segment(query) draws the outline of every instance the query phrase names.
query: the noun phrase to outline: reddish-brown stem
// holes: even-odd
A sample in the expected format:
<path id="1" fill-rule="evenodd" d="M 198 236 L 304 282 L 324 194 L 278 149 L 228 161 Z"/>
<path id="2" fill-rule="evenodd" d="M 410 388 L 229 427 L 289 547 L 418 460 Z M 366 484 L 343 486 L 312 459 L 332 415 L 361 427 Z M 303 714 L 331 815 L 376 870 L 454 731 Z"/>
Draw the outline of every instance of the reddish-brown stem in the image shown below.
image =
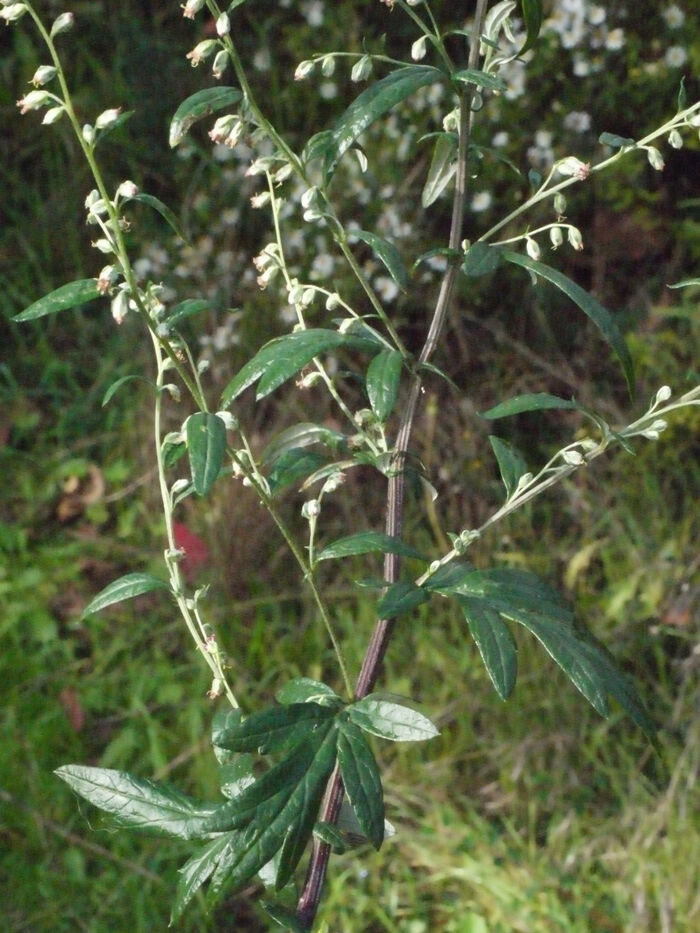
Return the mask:
<path id="1" fill-rule="evenodd" d="M 422 378 L 419 369 L 411 378 L 408 398 L 397 433 L 394 451 L 394 472 L 388 483 L 385 527 L 387 535 L 400 538 L 403 524 L 405 478 L 404 465 L 422 386 Z M 471 122 L 472 91 L 463 91 L 460 97 L 459 141 L 456 178 L 449 243 L 450 250 L 460 249 L 467 182 L 467 160 Z M 305 884 L 297 906 L 297 917 L 305 929 L 311 930 L 320 900 L 331 852 L 329 845 L 314 838 Z M 394 619 L 379 619 L 376 624 L 355 687 L 355 699 L 361 699 L 373 690 L 391 637 Z M 426 339 L 419 357 L 419 364 L 428 362 L 434 352 L 445 324 L 458 272 L 455 264 L 450 264 L 445 273 Z M 320 819 L 331 824 L 337 820 L 343 797 L 343 784 L 337 766 L 330 779 L 321 810 Z M 469 68 L 474 69 L 478 66 L 479 46 L 488 0 L 477 0 L 472 36 L 478 39 L 470 45 Z M 397 555 L 389 554 L 385 557 L 384 574 L 387 585 L 396 582 L 399 576 L 400 560 Z"/>

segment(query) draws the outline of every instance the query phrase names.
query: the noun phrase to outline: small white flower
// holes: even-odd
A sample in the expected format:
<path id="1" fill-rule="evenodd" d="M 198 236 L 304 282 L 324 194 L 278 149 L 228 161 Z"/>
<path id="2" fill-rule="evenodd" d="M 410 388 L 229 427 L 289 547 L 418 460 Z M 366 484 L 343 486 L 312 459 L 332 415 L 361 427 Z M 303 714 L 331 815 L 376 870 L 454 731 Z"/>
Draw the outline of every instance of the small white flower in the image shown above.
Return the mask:
<path id="1" fill-rule="evenodd" d="M 114 125 L 117 121 L 122 111 L 122 108 L 112 108 L 102 112 L 97 118 L 95 124 L 95 129 L 105 129 Z"/>
<path id="2" fill-rule="evenodd" d="M 591 115 L 584 111 L 572 111 L 564 117 L 563 124 L 565 128 L 580 133 L 585 132 L 591 128 Z"/>
<path id="3" fill-rule="evenodd" d="M 200 41 L 185 57 L 191 62 L 192 67 L 196 67 L 207 58 L 218 48 L 219 44 L 216 40 L 212 39 Z"/>
<path id="4" fill-rule="evenodd" d="M 229 61 L 228 54 L 224 49 L 220 49 L 215 56 L 212 66 L 212 73 L 215 79 L 219 80 L 227 69 Z"/>
<path id="5" fill-rule="evenodd" d="M 492 200 L 492 196 L 490 192 L 486 191 L 482 191 L 475 194 L 471 202 L 471 207 L 474 212 L 481 212 L 486 210 L 491 206 Z"/>
<path id="6" fill-rule="evenodd" d="M 621 28 L 615 28 L 608 33 L 605 42 L 605 47 L 610 51 L 616 51 L 622 48 L 625 42 L 624 30 Z"/>
<path id="7" fill-rule="evenodd" d="M 94 143 L 96 134 L 95 129 L 92 125 L 88 124 L 84 124 L 81 131 L 84 140 L 88 145 L 92 145 Z"/>
<path id="8" fill-rule="evenodd" d="M 305 519 L 309 520 L 317 518 L 321 511 L 321 505 L 317 499 L 312 499 L 305 502 L 302 508 L 301 513 Z"/>
<path id="9" fill-rule="evenodd" d="M 338 92 L 337 85 L 332 81 L 323 81 L 319 86 L 319 94 L 322 99 L 327 100 L 331 100 L 337 97 Z"/>
<path id="10" fill-rule="evenodd" d="M 47 65 L 41 65 L 36 71 L 30 82 L 36 87 L 39 87 L 45 85 L 53 79 L 57 73 L 56 67 Z"/>
<path id="11" fill-rule="evenodd" d="M 9 3 L 0 10 L 0 19 L 4 19 L 8 23 L 17 21 L 27 10 L 25 3 Z"/>
<path id="12" fill-rule="evenodd" d="M 570 156 L 557 162 L 555 166 L 560 175 L 574 177 L 580 180 L 585 180 L 590 173 L 590 163 L 585 163 L 573 156 Z"/>
<path id="13" fill-rule="evenodd" d="M 46 111 L 42 120 L 42 124 L 46 125 L 50 125 L 56 122 L 62 117 L 65 111 L 65 107 L 62 104 L 61 106 L 53 107 Z"/>
<path id="14" fill-rule="evenodd" d="M 132 180 L 125 180 L 118 186 L 116 194 L 117 197 L 134 198 L 139 194 L 139 188 Z"/>
<path id="15" fill-rule="evenodd" d="M 120 290 L 111 302 L 111 313 L 115 322 L 119 325 L 122 323 L 129 309 L 128 298 L 126 292 Z"/>
<path id="16" fill-rule="evenodd" d="M 561 191 L 555 194 L 554 201 L 554 209 L 559 218 L 563 217 L 565 213 L 567 204 L 566 198 Z"/>
<path id="17" fill-rule="evenodd" d="M 492 145 L 495 147 L 502 147 L 507 145 L 509 141 L 509 134 L 505 131 L 500 131 L 493 136 L 492 141 Z"/>
<path id="18" fill-rule="evenodd" d="M 327 55 L 322 59 L 321 68 L 322 74 L 326 77 L 330 77 L 334 74 L 335 70 L 336 63 L 334 57 L 331 55 Z"/>
<path id="19" fill-rule="evenodd" d="M 51 96 L 47 91 L 35 90 L 27 93 L 24 97 L 16 102 L 21 114 L 25 114 L 30 111 L 38 109 L 48 103 L 52 100 Z"/>
<path id="20" fill-rule="evenodd" d="M 588 20 L 591 25 L 600 25 L 605 22 L 606 16 L 606 12 L 603 6 L 593 5 L 588 12 Z"/>
<path id="21" fill-rule="evenodd" d="M 682 9 L 674 4 L 662 11 L 662 15 L 669 28 L 674 29 L 681 27 L 685 21 L 685 15 Z"/>
<path id="22" fill-rule="evenodd" d="M 230 33 L 230 20 L 229 16 L 226 12 L 222 12 L 216 21 L 216 31 L 218 36 L 222 37 Z"/>
<path id="23" fill-rule="evenodd" d="M 186 18 L 194 19 L 197 12 L 198 12 L 204 7 L 205 0 L 187 0 L 183 8 L 183 16 Z"/>
<path id="24" fill-rule="evenodd" d="M 681 46 L 671 46 L 666 52 L 664 59 L 665 62 L 668 67 L 676 68 L 680 68 L 687 62 L 688 56 L 686 49 Z"/>
<path id="25" fill-rule="evenodd" d="M 374 287 L 379 295 L 383 302 L 388 303 L 394 301 L 399 293 L 399 289 L 393 279 L 387 276 L 378 276 L 374 281 Z"/>

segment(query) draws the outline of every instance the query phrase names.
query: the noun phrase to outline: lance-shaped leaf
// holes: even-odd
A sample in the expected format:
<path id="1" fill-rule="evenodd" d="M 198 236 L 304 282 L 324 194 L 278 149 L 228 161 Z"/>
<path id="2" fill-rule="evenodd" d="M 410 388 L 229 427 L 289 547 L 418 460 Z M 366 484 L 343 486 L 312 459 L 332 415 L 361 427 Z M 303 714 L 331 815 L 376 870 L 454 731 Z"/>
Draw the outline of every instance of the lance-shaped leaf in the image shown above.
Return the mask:
<path id="1" fill-rule="evenodd" d="M 373 341 L 326 329 L 307 329 L 274 339 L 261 348 L 242 368 L 222 392 L 222 406 L 226 406 L 254 382 L 261 380 L 255 397 L 259 399 L 269 394 L 291 377 L 295 375 L 317 356 L 329 351 L 343 347 L 362 348 L 376 353 L 377 347 Z"/>
<path id="2" fill-rule="evenodd" d="M 509 568 L 503 568 L 479 571 L 464 567 L 461 575 L 456 575 L 447 583 L 439 581 L 439 572 L 424 585 L 446 595 L 456 595 L 483 602 L 483 606 L 523 626 L 534 635 L 575 686 L 602 716 L 609 715 L 607 696 L 613 696 L 628 714 L 649 736 L 653 736 L 654 727 L 630 680 L 618 669 L 609 653 L 594 637 L 575 621 L 571 612 L 559 594 L 530 573 Z"/>
<path id="3" fill-rule="evenodd" d="M 169 328 L 194 315 L 208 309 L 212 306 L 210 301 L 205 299 L 186 299 L 176 305 L 167 316 L 164 322 Z"/>
<path id="4" fill-rule="evenodd" d="M 313 702 L 297 702 L 286 705 L 277 706 L 252 714 L 238 721 L 234 720 L 217 730 L 216 743 L 218 747 L 238 752 L 258 751 L 262 754 L 278 751 L 295 746 L 306 739 L 320 727 L 325 727 L 336 714 L 334 710 Z"/>
<path id="5" fill-rule="evenodd" d="M 389 619 L 410 611 L 428 600 L 429 594 L 422 588 L 410 581 L 400 581 L 388 587 L 377 608 L 378 618 Z"/>
<path id="6" fill-rule="evenodd" d="M 299 743 L 289 756 L 266 773 L 234 799 L 220 806 L 209 820 L 208 829 L 213 832 L 247 827 L 230 859 L 212 881 L 212 885 L 236 887 L 260 871 L 279 849 L 283 849 L 284 865 L 281 857 L 277 877 L 277 887 L 282 888 L 287 883 L 310 837 L 326 784 L 336 760 L 337 723 L 334 717 L 321 722 L 304 742 Z"/>
<path id="7" fill-rule="evenodd" d="M 268 484 L 272 495 L 277 495 L 289 486 L 308 479 L 327 463 L 327 459 L 320 454 L 304 448 L 294 448 L 284 452 L 275 462 L 267 477 Z"/>
<path id="8" fill-rule="evenodd" d="M 421 199 L 422 206 L 426 208 L 436 201 L 448 185 L 456 170 L 456 160 L 457 138 L 455 134 L 447 133 L 440 133 L 436 141 L 426 181 L 422 192 Z"/>
<path id="9" fill-rule="evenodd" d="M 481 417 L 492 420 L 527 412 L 546 410 L 550 409 L 583 410 L 579 404 L 572 400 L 567 400 L 545 393 L 529 393 L 514 397 L 487 410 L 479 413 Z"/>
<path id="10" fill-rule="evenodd" d="M 543 18 L 543 7 L 542 0 L 521 0 L 521 6 L 524 23 L 526 31 L 526 41 L 520 50 L 518 54 L 521 55 L 535 45 L 541 29 Z"/>
<path id="11" fill-rule="evenodd" d="M 232 106 L 241 99 L 241 93 L 237 88 L 229 87 L 217 87 L 204 89 L 193 94 L 180 104 L 172 118 L 169 130 L 169 143 L 172 148 L 180 143 L 194 123 L 209 115 Z"/>
<path id="12" fill-rule="evenodd" d="M 216 809 L 216 805 L 207 805 L 196 802 L 169 785 L 157 782 L 139 779 L 122 771 L 77 765 L 66 765 L 53 772 L 77 793 L 95 806 L 113 815 L 121 824 L 185 839 L 205 838 L 210 834 L 206 826 Z"/>
<path id="13" fill-rule="evenodd" d="M 75 281 L 62 286 L 35 302 L 22 312 L 12 318 L 13 321 L 20 322 L 37 319 L 46 315 L 73 308 L 100 297 L 100 293 L 97 288 L 96 278 Z"/>
<path id="14" fill-rule="evenodd" d="M 340 558 L 374 552 L 391 553 L 403 556 L 425 559 L 421 553 L 397 538 L 378 532 L 368 531 L 370 532 L 362 532 L 339 539 L 321 550 L 317 556 L 317 560 Z"/>
<path id="15" fill-rule="evenodd" d="M 158 578 L 146 573 L 130 573 L 113 582 L 106 587 L 96 596 L 90 602 L 83 611 L 82 618 L 99 611 L 109 606 L 155 590 L 170 590 L 169 584 Z"/>
<path id="16" fill-rule="evenodd" d="M 344 787 L 357 818 L 362 831 L 376 849 L 380 848 L 384 838 L 384 812 L 383 793 L 380 774 L 372 750 L 359 727 L 350 721 L 343 721 L 339 727 L 338 744 L 338 760 Z"/>
<path id="17" fill-rule="evenodd" d="M 383 264 L 396 284 L 400 289 L 405 290 L 408 283 L 408 278 L 405 266 L 398 250 L 395 245 L 378 235 L 364 230 L 353 230 L 352 235 L 369 245 L 373 251 Z"/>
<path id="18" fill-rule="evenodd" d="M 626 344 L 617 326 L 609 312 L 591 295 L 561 272 L 527 256 L 510 250 L 500 250 L 503 258 L 530 271 L 552 283 L 571 299 L 593 322 L 610 345 L 621 363 L 625 376 L 630 394 L 634 393 L 634 375 L 632 359 Z"/>
<path id="19" fill-rule="evenodd" d="M 199 889 L 210 877 L 215 870 L 233 834 L 222 834 L 212 840 L 187 861 L 179 870 L 180 877 L 178 881 L 174 902 L 171 911 L 170 924 L 176 923 L 193 897 Z"/>
<path id="20" fill-rule="evenodd" d="M 396 400 L 400 381 L 402 366 L 402 356 L 397 350 L 384 350 L 377 354 L 371 362 L 367 370 L 366 385 L 368 395 L 372 409 L 380 422 L 384 423 L 393 410 Z"/>
<path id="21" fill-rule="evenodd" d="M 517 449 L 510 444 L 494 436 L 488 437 L 497 460 L 502 479 L 506 489 L 507 496 L 511 496 L 517 487 L 519 479 L 527 472 L 527 466 L 522 456 Z"/>
<path id="22" fill-rule="evenodd" d="M 478 87 L 501 92 L 507 90 L 507 85 L 505 81 L 496 75 L 492 74 L 476 69 L 463 69 L 457 71 L 452 74 L 452 79 L 463 83 L 472 84 Z"/>
<path id="23" fill-rule="evenodd" d="M 488 673 L 499 696 L 505 701 L 510 695 L 515 685 L 517 674 L 517 650 L 510 631 L 497 612 L 489 607 L 484 601 L 460 597 L 459 601 L 471 634 L 476 644 Z"/>
<path id="24" fill-rule="evenodd" d="M 186 427 L 187 448 L 194 490 L 200 496 L 206 495 L 214 484 L 222 467 L 226 446 L 226 427 L 222 419 L 213 413 L 198 412 L 187 418 Z"/>
<path id="25" fill-rule="evenodd" d="M 369 87 L 359 95 L 341 116 L 330 131 L 323 131 L 318 142 L 314 143 L 315 137 L 309 143 L 306 154 L 308 159 L 323 155 L 326 178 L 330 178 L 340 158 L 369 126 L 399 103 L 421 88 L 444 79 L 445 75 L 437 68 L 420 65 L 411 65 L 398 69 Z"/>
<path id="26" fill-rule="evenodd" d="M 616 134 L 605 132 L 599 136 L 599 142 L 604 145 L 619 149 L 619 148 L 632 147 L 636 145 L 636 141 L 632 138 L 628 137 L 622 137 Z"/>
<path id="27" fill-rule="evenodd" d="M 383 699 L 376 695 L 370 695 L 346 708 L 350 720 L 365 731 L 391 741 L 423 741 L 436 736 L 440 733 L 430 719 L 411 707 Z"/>
<path id="28" fill-rule="evenodd" d="M 163 202 L 155 196 L 144 193 L 139 193 L 127 200 L 135 200 L 145 204 L 151 207 L 162 216 L 177 236 L 184 241 L 186 241 L 185 235 L 173 211 Z"/>
<path id="29" fill-rule="evenodd" d="M 266 463 L 271 463 L 288 451 L 316 444 L 320 444 L 334 451 L 341 447 L 345 447 L 346 436 L 340 432 L 322 425 L 307 422 L 293 425 L 274 436 L 263 452 L 262 459 Z"/>

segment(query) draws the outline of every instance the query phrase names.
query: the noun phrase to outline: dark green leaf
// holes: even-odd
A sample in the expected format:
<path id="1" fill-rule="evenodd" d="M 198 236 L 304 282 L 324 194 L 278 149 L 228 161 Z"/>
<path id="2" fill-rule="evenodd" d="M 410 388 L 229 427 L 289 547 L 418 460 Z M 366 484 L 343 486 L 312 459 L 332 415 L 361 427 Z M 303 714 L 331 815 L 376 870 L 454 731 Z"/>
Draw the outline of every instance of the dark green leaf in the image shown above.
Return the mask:
<path id="1" fill-rule="evenodd" d="M 526 31 L 526 41 L 520 50 L 518 54 L 521 55 L 534 46 L 539 35 L 543 19 L 543 7 L 542 0 L 521 0 L 521 6 L 524 24 Z"/>
<path id="2" fill-rule="evenodd" d="M 217 746 L 236 752 L 258 751 L 264 754 L 293 747 L 322 725 L 326 724 L 336 715 L 334 710 L 314 702 L 304 701 L 270 708 L 250 715 L 239 721 L 233 721 L 226 727 L 219 730 L 216 736 Z"/>
<path id="3" fill-rule="evenodd" d="M 461 262 L 464 254 L 461 250 L 453 249 L 446 247 L 439 247 L 427 251 L 421 254 L 415 261 L 412 268 L 414 271 L 421 263 L 425 262 L 431 258 L 438 256 L 444 256 L 448 263 L 455 265 Z"/>
<path id="4" fill-rule="evenodd" d="M 184 910 L 198 890 L 208 879 L 216 868 L 224 850 L 231 840 L 231 834 L 222 834 L 209 842 L 185 863 L 179 870 L 180 877 L 178 883 L 174 902 L 172 907 L 170 921 L 171 926 L 181 917 Z"/>
<path id="5" fill-rule="evenodd" d="M 636 146 L 636 141 L 632 138 L 626 137 L 622 137 L 616 134 L 605 132 L 600 135 L 599 140 L 600 143 L 617 149 L 625 147 Z"/>
<path id="6" fill-rule="evenodd" d="M 371 694 L 346 708 L 351 721 L 365 731 L 391 741 L 422 741 L 436 737 L 440 733 L 430 719 L 411 707 L 382 699 Z"/>
<path id="7" fill-rule="evenodd" d="M 187 240 L 174 212 L 157 197 L 144 193 L 137 193 L 131 200 L 135 200 L 150 206 L 160 214 L 168 224 L 177 236 L 183 240 Z"/>
<path id="8" fill-rule="evenodd" d="M 422 205 L 425 209 L 438 199 L 449 183 L 456 170 L 456 162 L 455 157 L 457 141 L 455 134 L 440 133 L 436 141 L 425 185 L 422 192 L 421 199 Z"/>
<path id="9" fill-rule="evenodd" d="M 436 68 L 420 65 L 410 65 L 396 70 L 363 91 L 341 116 L 330 132 L 330 137 L 324 137 L 319 147 L 324 155 L 326 177 L 329 178 L 343 154 L 351 147 L 362 133 L 375 121 L 417 90 L 444 78 L 444 74 Z"/>
<path id="10" fill-rule="evenodd" d="M 634 380 L 633 363 L 626 344 L 616 324 L 608 311 L 591 295 L 570 279 L 558 271 L 525 255 L 509 250 L 501 250 L 502 255 L 507 261 L 520 266 L 551 282 L 572 300 L 593 322 L 614 351 L 622 365 L 630 394 L 634 393 Z"/>
<path id="11" fill-rule="evenodd" d="M 337 750 L 338 761 L 345 790 L 354 810 L 363 833 L 377 850 L 381 847 L 384 837 L 384 815 L 383 792 L 379 770 L 372 751 L 360 728 L 352 722 L 346 721 L 340 725 Z"/>
<path id="12" fill-rule="evenodd" d="M 579 404 L 572 400 L 565 400 L 547 393 L 530 393 L 514 397 L 487 410 L 479 413 L 480 417 L 493 420 L 521 413 L 551 409 L 581 410 Z"/>
<path id="13" fill-rule="evenodd" d="M 462 83 L 468 83 L 480 88 L 502 92 L 508 89 L 505 81 L 498 76 L 481 71 L 477 69 L 462 69 L 452 74 L 452 78 Z"/>
<path id="14" fill-rule="evenodd" d="M 209 492 L 220 473 L 226 448 L 226 427 L 221 418 L 214 414 L 199 412 L 190 416 L 186 422 L 187 447 L 194 490 L 198 495 L 203 496 Z"/>
<path id="15" fill-rule="evenodd" d="M 287 451 L 278 458 L 267 476 L 268 484 L 272 495 L 277 495 L 290 485 L 295 484 L 312 476 L 328 461 L 318 453 L 302 448 L 296 448 Z"/>
<path id="16" fill-rule="evenodd" d="M 459 601 L 472 636 L 478 648 L 487 671 L 501 699 L 506 700 L 511 694 L 515 684 L 517 675 L 517 650 L 510 631 L 497 612 L 482 601 L 461 597 Z"/>
<path id="17" fill-rule="evenodd" d="M 385 266 L 391 277 L 400 289 L 405 290 L 408 283 L 408 276 L 401 256 L 395 245 L 382 237 L 370 232 L 362 230 L 352 230 L 352 236 L 356 237 L 367 244 Z"/>
<path id="18" fill-rule="evenodd" d="M 67 765 L 57 769 L 54 773 L 77 793 L 95 806 L 111 814 L 123 825 L 144 829 L 184 839 L 205 838 L 209 835 L 209 830 L 205 828 L 216 809 L 215 805 L 200 804 L 166 784 L 136 778 L 124 772 L 114 770 L 77 765 Z"/>
<path id="19" fill-rule="evenodd" d="M 342 854 L 349 848 L 341 832 L 334 825 L 324 821 L 317 821 L 314 826 L 313 834 L 323 842 L 329 845 L 335 854 Z"/>
<path id="20" fill-rule="evenodd" d="M 297 918 L 294 912 L 280 904 L 265 900 L 260 903 L 263 909 L 275 923 L 292 933 L 307 933 L 307 929 Z"/>
<path id="21" fill-rule="evenodd" d="M 254 782 L 255 778 L 253 756 L 249 754 L 232 754 L 229 762 L 219 765 L 219 779 L 221 792 L 227 799 L 233 799 Z"/>
<path id="22" fill-rule="evenodd" d="M 417 369 L 427 371 L 439 377 L 447 382 L 451 387 L 457 391 L 460 391 L 459 386 L 442 370 L 440 368 L 429 362 L 418 363 Z"/>
<path id="23" fill-rule="evenodd" d="M 157 391 L 159 391 L 158 387 L 150 380 L 142 376 L 133 374 L 121 377 L 111 384 L 105 393 L 102 403 L 102 407 L 105 407 L 121 387 L 123 385 L 130 381 L 137 380 L 143 381 L 152 387 Z"/>
<path id="24" fill-rule="evenodd" d="M 165 319 L 164 323 L 170 328 L 178 324 L 183 320 L 200 312 L 206 310 L 211 309 L 212 305 L 210 301 L 205 299 L 186 299 L 175 306 Z"/>
<path id="25" fill-rule="evenodd" d="M 345 444 L 346 439 L 345 435 L 338 431 L 315 423 L 299 423 L 288 428 L 276 435 L 264 450 L 262 457 L 263 463 L 271 463 L 287 451 L 304 447 L 318 443 L 323 445 L 334 451 Z"/>
<path id="26" fill-rule="evenodd" d="M 388 619 L 410 611 L 428 600 L 429 596 L 422 588 L 409 581 L 400 581 L 388 587 L 377 608 L 379 618 Z"/>
<path id="27" fill-rule="evenodd" d="M 83 611 L 82 618 L 99 611 L 109 606 L 155 590 L 170 590 L 169 584 L 164 581 L 149 574 L 141 573 L 130 573 L 111 583 L 92 599 Z"/>
<path id="28" fill-rule="evenodd" d="M 323 705 L 335 705 L 341 701 L 337 694 L 325 684 L 309 678 L 298 678 L 289 682 L 277 691 L 276 698 L 280 704 L 290 704 L 314 702 Z"/>
<path id="29" fill-rule="evenodd" d="M 397 350 L 383 350 L 375 356 L 368 367 L 366 382 L 367 391 L 372 409 L 380 422 L 384 423 L 391 413 L 395 404 L 399 386 L 402 368 L 402 356 Z"/>
<path id="30" fill-rule="evenodd" d="M 497 268 L 500 263 L 501 257 L 500 252 L 497 248 L 491 247 L 487 244 L 482 242 L 476 242 L 469 249 L 465 255 L 461 268 L 464 274 L 469 277 L 479 277 L 491 273 Z"/>
<path id="31" fill-rule="evenodd" d="M 233 106 L 241 99 L 241 93 L 237 88 L 229 87 L 215 87 L 201 90 L 193 94 L 180 104 L 171 121 L 169 131 L 169 143 L 171 147 L 177 146 L 182 140 L 194 123 L 203 118 L 221 110 Z"/>
<path id="32" fill-rule="evenodd" d="M 62 286 L 35 302 L 22 312 L 12 318 L 13 321 L 20 322 L 37 319 L 46 315 L 73 308 L 100 297 L 100 293 L 97 288 L 96 279 L 88 279 L 75 281 Z"/>
<path id="33" fill-rule="evenodd" d="M 364 339 L 326 329 L 310 329 L 299 331 L 274 339 L 261 348 L 242 368 L 222 392 L 222 405 L 225 407 L 247 388 L 260 379 L 260 383 L 256 396 L 259 399 L 269 394 L 288 379 L 295 375 L 316 357 L 326 352 L 343 347 L 355 347 L 364 348 L 376 352 L 375 344 Z"/>
<path id="34" fill-rule="evenodd" d="M 225 736 L 239 725 L 243 718 L 243 711 L 239 708 L 234 708 L 224 707 L 215 713 L 212 723 L 211 739 L 212 743 L 215 748 L 219 747 L 223 748 L 219 741 L 219 736 Z"/>
<path id="35" fill-rule="evenodd" d="M 522 456 L 516 448 L 495 436 L 488 437 L 497 460 L 502 479 L 506 489 L 507 497 L 511 496 L 517 487 L 519 479 L 527 472 L 527 466 Z"/>
<path id="36" fill-rule="evenodd" d="M 398 539 L 379 532 L 362 532 L 339 539 L 321 550 L 316 557 L 318 561 L 376 552 L 397 554 L 403 556 L 425 559 L 420 552 Z"/>

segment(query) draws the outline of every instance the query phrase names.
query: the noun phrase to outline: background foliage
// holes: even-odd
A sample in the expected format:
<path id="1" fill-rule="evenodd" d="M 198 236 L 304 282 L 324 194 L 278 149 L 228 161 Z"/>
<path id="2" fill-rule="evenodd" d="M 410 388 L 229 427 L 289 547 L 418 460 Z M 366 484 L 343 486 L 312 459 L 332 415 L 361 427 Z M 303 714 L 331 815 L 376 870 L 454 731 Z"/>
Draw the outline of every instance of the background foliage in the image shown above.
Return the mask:
<path id="1" fill-rule="evenodd" d="M 632 460 L 621 452 L 506 524 L 488 546 L 502 565 L 533 569 L 568 590 L 579 611 L 629 666 L 663 732 L 658 759 L 626 722 L 600 722 L 528 641 L 521 640 L 521 676 L 514 703 L 501 704 L 453 615 L 418 620 L 398 631 L 386 668 L 392 689 L 418 698 L 443 731 L 429 747 L 381 748 L 396 857 L 338 858 L 323 916 L 334 931 L 350 910 L 358 930 L 472 933 L 694 929 L 700 910 L 695 879 L 700 743 L 697 726 L 697 520 L 690 506 L 699 481 L 690 414 Z M 146 396 L 132 382 L 101 410 L 104 389 L 117 377 L 148 365 L 129 318 L 117 329 L 101 305 L 35 329 L 10 325 L 9 316 L 63 280 L 95 274 L 81 209 L 88 183 L 66 132 L 47 132 L 15 115 L 15 103 L 40 60 L 27 33 L 2 30 L 0 170 L 5 194 L 0 210 L 1 364 L 0 459 L 6 477 L 0 507 L 2 740 L 0 747 L 1 879 L 8 929 L 38 931 L 164 929 L 176 865 L 184 858 L 174 845 L 116 833 L 78 808 L 51 771 L 68 759 L 168 778 L 203 797 L 214 784 L 214 763 L 206 754 L 211 713 L 205 672 L 196 665 L 177 621 L 150 596 L 79 623 L 80 611 L 95 592 L 120 573 L 155 566 L 162 549 L 151 462 Z M 193 246 L 172 240 L 157 219 L 136 216 L 143 267 L 183 298 L 206 295 L 216 302 L 200 346 L 222 384 L 251 348 L 280 330 L 275 284 L 260 292 L 250 258 L 269 237 L 266 219 L 251 208 L 244 150 L 212 150 L 202 132 L 181 156 L 167 150 L 166 125 L 180 100 L 203 83 L 183 58 L 196 39 L 176 3 L 109 3 L 76 1 L 82 40 L 73 46 L 72 81 L 87 112 L 121 104 L 136 114 L 107 144 L 114 177 L 129 177 L 178 209 Z M 591 157 L 601 131 L 638 135 L 674 109 L 679 77 L 697 75 L 700 53 L 697 25 L 675 5 L 609 3 L 602 7 L 562 0 L 554 4 L 535 67 L 477 123 L 476 141 L 503 154 L 475 162 L 474 219 L 487 225 L 513 184 L 527 190 L 527 170 L 567 154 Z M 454 318 L 441 366 L 473 387 L 467 403 L 458 407 L 444 388 L 432 385 L 419 427 L 428 466 L 439 464 L 440 497 L 434 507 L 461 527 L 477 522 L 499 486 L 484 427 L 472 415 L 502 397 L 526 391 L 573 392 L 616 420 L 627 404 L 620 381 L 591 331 L 567 326 L 554 297 L 536 298 L 517 278 L 496 293 L 486 285 L 467 315 Z M 626 317 L 643 400 L 667 380 L 678 390 L 696 379 L 697 320 L 692 292 L 670 292 L 665 285 L 698 272 L 698 143 L 672 154 L 662 175 L 638 161 L 578 191 L 567 212 L 584 234 L 584 253 L 559 257 L 566 271 Z M 187 572 L 219 588 L 219 627 L 261 701 L 290 676 L 324 674 L 327 649 L 254 495 L 220 492 L 206 512 L 184 512 L 181 533 L 199 536 L 198 556 Z M 380 3 L 282 2 L 241 8 L 253 75 L 296 143 L 328 121 L 352 92 L 348 68 L 301 85 L 290 80 L 298 60 L 335 47 L 380 47 L 388 13 Z M 420 252 L 418 237 L 442 234 L 440 212 L 422 225 L 415 208 L 430 157 L 428 143 L 411 158 L 412 140 L 436 129 L 440 102 L 425 94 L 421 122 L 397 112 L 384 138 L 369 138 L 377 174 L 345 169 L 346 217 L 363 207 L 362 224 Z M 358 663 L 373 611 L 342 576 L 331 582 L 351 662 Z M 537 463 L 576 422 L 522 417 L 505 434 Z M 253 899 L 225 905 L 208 921 L 197 907 L 182 921 L 182 930 L 226 929 L 263 930 Z M 409 297 L 393 295 L 405 331 L 417 344 L 438 271 L 428 267 Z M 379 507 L 351 477 L 348 497 L 335 503 L 338 534 L 375 525 Z M 291 242 L 300 274 L 327 276 L 332 258 L 314 237 Z M 294 399 L 269 401 L 258 416 L 258 443 L 294 415 Z M 417 506 L 409 515 L 413 537 L 431 543 L 437 533 Z M 389 300 L 392 286 L 366 251 L 365 266 Z M 292 522 L 300 504 L 292 497 L 287 505 Z M 459 491 L 468 467 L 469 498 Z"/>

